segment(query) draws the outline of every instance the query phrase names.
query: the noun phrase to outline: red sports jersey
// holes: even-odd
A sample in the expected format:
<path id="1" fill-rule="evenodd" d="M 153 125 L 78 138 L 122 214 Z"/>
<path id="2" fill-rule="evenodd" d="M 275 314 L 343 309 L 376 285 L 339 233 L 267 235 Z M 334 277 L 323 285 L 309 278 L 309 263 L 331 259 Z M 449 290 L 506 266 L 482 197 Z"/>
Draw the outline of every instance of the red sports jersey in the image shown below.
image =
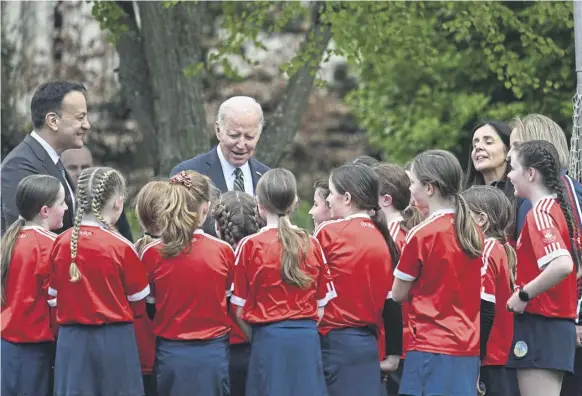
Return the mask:
<path id="1" fill-rule="evenodd" d="M 556 199 L 552 197 L 547 197 L 539 200 L 526 216 L 525 223 L 517 243 L 516 287 L 523 287 L 537 277 L 546 265 L 556 258 L 562 256 L 570 256 L 571 244 L 565 217 Z M 538 295 L 526 305 L 525 311 L 531 313 L 548 317 L 567 318 L 577 318 L 576 305 L 577 294 L 576 285 L 576 267 L 570 274 L 558 284 L 547 291 Z"/>
<path id="2" fill-rule="evenodd" d="M 389 232 L 392 238 L 395 242 L 399 252 L 401 252 L 405 243 L 406 232 L 401 225 L 401 220 L 389 222 L 388 224 Z M 403 337 L 402 352 L 401 358 L 404 359 L 407 345 L 407 338 L 409 335 L 409 331 L 407 327 L 408 303 L 404 301 L 401 305 L 402 310 L 403 328 Z M 385 330 L 382 322 L 382 326 L 378 338 L 379 356 L 382 361 L 385 357 Z M 392 298 L 392 293 L 391 290 L 388 294 L 388 298 Z"/>
<path id="3" fill-rule="evenodd" d="M 51 273 L 49 293 L 55 297 L 58 292 L 57 320 L 58 324 L 76 324 L 97 325 L 113 323 L 133 322 L 134 315 L 130 303 L 143 300 L 150 293 L 145 269 L 132 244 L 118 233 L 106 229 L 99 223 L 91 221 L 83 221 L 80 227 L 78 236 L 77 255 L 75 262 L 79 268 L 82 278 L 77 282 L 71 282 L 69 272 L 71 261 L 71 244 L 72 228 L 57 237 L 51 252 Z"/>
<path id="4" fill-rule="evenodd" d="M 309 319 L 317 320 L 317 308 L 325 306 L 336 294 L 321 248 L 314 238 L 310 237 L 311 244 L 308 248 L 304 263 L 301 264 L 301 269 L 315 281 L 307 288 L 303 289 L 284 282 L 281 276 L 281 260 L 282 248 L 279 240 L 277 227 L 265 227 L 258 233 L 247 237 L 241 241 L 237 250 L 234 290 L 230 303 L 244 308 L 242 318 L 249 323 L 270 323 L 286 320 Z"/>
<path id="5" fill-rule="evenodd" d="M 493 365 L 500 366 L 504 366 L 507 361 L 513 337 L 513 313 L 507 311 L 506 306 L 508 300 L 512 293 L 510 282 L 510 272 L 507 255 L 503 246 L 498 240 L 489 237 L 485 242 L 483 257 L 483 266 L 481 270 L 482 279 L 481 294 L 481 299 L 495 303 L 495 313 L 493 325 L 487 345 L 487 354 L 485 358 L 482 362 L 482 366 L 488 366 Z"/>
<path id="6" fill-rule="evenodd" d="M 16 240 L 7 276 L 5 288 L 6 301 L 1 310 L 1 338 L 16 343 L 34 343 L 48 341 L 52 341 L 54 338 L 51 330 L 49 304 L 54 306 L 57 301 L 48 295 L 49 279 L 50 270 L 49 261 L 50 252 L 56 235 L 38 226 L 25 226 L 20 232 Z"/>
<path id="7" fill-rule="evenodd" d="M 142 258 L 150 275 L 150 281 L 156 305 L 156 314 L 154 320 L 154 332 L 157 336 L 171 340 L 202 340 L 215 339 L 228 333 L 231 329 L 231 322 L 227 312 L 226 299 L 233 281 L 234 263 L 234 252 L 229 244 L 205 233 L 201 230 L 196 230 L 193 237 L 191 250 L 170 258 L 164 258 L 159 250 L 164 246 L 162 241 L 153 242 L 144 248 Z"/>
<path id="8" fill-rule="evenodd" d="M 383 322 L 382 315 L 384 304 L 393 283 L 392 269 L 393 265 L 388 247 L 382 235 L 368 216 L 363 214 L 355 214 L 342 219 L 324 223 L 316 230 L 315 235 L 322 247 L 327 260 L 333 282 L 336 288 L 340 290 L 337 297 L 327 305 L 324 316 L 319 326 L 320 333 L 326 334 L 333 329 L 369 327 L 377 331 L 381 328 Z"/>
<path id="9" fill-rule="evenodd" d="M 441 210 L 434 213 L 419 225 L 411 230 L 406 239 L 406 243 L 394 276 L 402 280 L 413 282 L 410 293 L 409 327 L 410 331 L 408 351 L 414 350 L 441 354 L 461 356 L 479 356 L 480 326 L 480 290 L 481 282 L 480 269 L 482 265 L 481 257 L 471 258 L 462 251 L 457 241 L 454 226 L 454 212 L 450 210 Z"/>

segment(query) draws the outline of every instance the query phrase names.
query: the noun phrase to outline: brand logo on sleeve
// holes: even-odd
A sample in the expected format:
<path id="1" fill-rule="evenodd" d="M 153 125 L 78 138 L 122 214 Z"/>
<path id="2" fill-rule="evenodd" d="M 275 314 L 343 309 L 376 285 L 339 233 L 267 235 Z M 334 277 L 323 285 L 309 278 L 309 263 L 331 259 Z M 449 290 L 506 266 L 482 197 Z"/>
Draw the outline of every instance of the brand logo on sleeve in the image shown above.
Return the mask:
<path id="1" fill-rule="evenodd" d="M 543 231 L 543 239 L 542 237 L 543 242 L 548 244 L 553 242 L 556 240 L 556 236 L 552 230 L 550 229 L 548 229 Z"/>

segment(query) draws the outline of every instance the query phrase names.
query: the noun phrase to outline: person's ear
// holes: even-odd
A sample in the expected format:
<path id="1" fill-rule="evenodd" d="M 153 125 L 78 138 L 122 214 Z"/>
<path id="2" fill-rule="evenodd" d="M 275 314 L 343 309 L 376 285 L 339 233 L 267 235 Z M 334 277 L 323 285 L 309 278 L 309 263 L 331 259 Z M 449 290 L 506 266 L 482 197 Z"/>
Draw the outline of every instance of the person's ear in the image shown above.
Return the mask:
<path id="1" fill-rule="evenodd" d="M 46 124 L 51 130 L 56 131 L 58 130 L 58 117 L 56 113 L 52 112 L 51 113 L 47 113 L 45 116 L 45 122 Z"/>
<path id="2" fill-rule="evenodd" d="M 42 206 L 39 212 L 41 219 L 47 219 L 48 217 L 48 213 L 49 207 L 47 205 L 43 205 L 45 206 Z"/>
<path id="3" fill-rule="evenodd" d="M 344 195 L 344 200 L 343 200 L 345 205 L 347 206 L 351 206 L 351 204 L 352 198 L 350 193 L 348 192 L 347 191 Z"/>
<path id="4" fill-rule="evenodd" d="M 215 123 L 215 131 L 216 137 L 219 141 L 221 140 L 220 135 L 221 131 L 220 128 L 219 123 L 217 120 Z"/>
<path id="5" fill-rule="evenodd" d="M 435 191 L 436 191 L 435 187 L 431 184 L 427 184 L 426 186 L 427 190 L 427 195 L 430 196 L 434 195 Z"/>
<path id="6" fill-rule="evenodd" d="M 477 223 L 482 229 L 486 229 L 486 227 L 485 227 L 489 222 L 488 216 L 486 213 L 482 212 L 480 212 L 477 216 Z"/>
<path id="7" fill-rule="evenodd" d="M 384 207 L 388 207 L 392 205 L 393 200 L 390 194 L 385 194 L 384 195 L 380 197 L 380 206 Z"/>

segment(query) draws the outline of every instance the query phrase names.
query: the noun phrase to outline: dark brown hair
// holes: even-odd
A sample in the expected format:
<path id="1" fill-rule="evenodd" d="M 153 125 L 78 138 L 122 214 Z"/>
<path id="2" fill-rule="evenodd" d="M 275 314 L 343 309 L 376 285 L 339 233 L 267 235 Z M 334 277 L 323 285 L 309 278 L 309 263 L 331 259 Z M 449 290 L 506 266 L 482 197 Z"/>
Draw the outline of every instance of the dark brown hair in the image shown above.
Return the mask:
<path id="1" fill-rule="evenodd" d="M 259 216 L 258 207 L 256 201 L 251 195 L 237 191 L 230 191 L 221 195 L 218 201 L 213 204 L 212 214 L 217 224 L 221 238 L 235 248 L 242 238 L 258 232 L 260 228 L 265 226 L 264 220 Z"/>

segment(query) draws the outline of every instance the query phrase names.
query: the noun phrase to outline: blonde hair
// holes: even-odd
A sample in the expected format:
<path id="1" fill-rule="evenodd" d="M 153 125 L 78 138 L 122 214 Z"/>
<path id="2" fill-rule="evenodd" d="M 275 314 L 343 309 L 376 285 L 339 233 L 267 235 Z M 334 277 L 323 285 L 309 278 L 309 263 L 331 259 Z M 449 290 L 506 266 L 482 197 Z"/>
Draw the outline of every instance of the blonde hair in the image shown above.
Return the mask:
<path id="1" fill-rule="evenodd" d="M 310 236 L 306 231 L 293 226 L 287 216 L 295 206 L 297 193 L 296 179 L 290 171 L 280 168 L 268 170 L 261 178 L 257 186 L 257 197 L 260 204 L 269 212 L 279 216 L 278 236 L 282 251 L 281 264 L 281 275 L 283 282 L 302 288 L 308 288 L 314 281 L 309 275 L 304 272 L 301 266 L 306 264 L 307 251 L 310 245 Z"/>
<path id="2" fill-rule="evenodd" d="M 513 212 L 511 202 L 502 191 L 494 187 L 488 186 L 473 186 L 462 193 L 463 198 L 465 199 L 471 211 L 475 213 L 483 213 L 487 215 L 488 221 L 483 230 L 484 233 L 487 237 L 496 239 L 503 245 L 508 259 L 508 264 L 510 275 L 510 286 L 514 285 L 516 262 L 517 260 L 515 251 L 508 242 L 508 236 L 513 224 Z"/>
<path id="3" fill-rule="evenodd" d="M 212 214 L 218 226 L 221 238 L 235 248 L 242 238 L 258 232 L 260 228 L 265 225 L 264 220 L 259 216 L 258 207 L 256 201 L 251 195 L 237 191 L 230 191 L 221 195 L 218 201 L 213 204 Z"/>
<path id="4" fill-rule="evenodd" d="M 143 186 L 135 198 L 135 206 L 137 219 L 145 233 L 135 244 L 136 249 L 141 255 L 143 248 L 154 240 L 159 233 L 159 225 L 160 204 L 168 190 L 166 181 L 152 181 Z"/>
<path id="5" fill-rule="evenodd" d="M 158 219 L 160 236 L 164 244 L 161 250 L 164 257 L 174 257 L 183 252 L 190 252 L 194 232 L 201 224 L 200 208 L 203 204 L 210 201 L 211 191 L 211 184 L 209 178 L 193 171 L 182 171 L 171 178 L 166 184 L 166 192 L 161 194 Z"/>
<path id="6" fill-rule="evenodd" d="M 454 227 L 457 240 L 462 250 L 472 258 L 476 258 L 482 255 L 484 244 L 479 228 L 471 216 L 465 199 L 460 195 L 463 176 L 461 167 L 455 156 L 450 152 L 443 150 L 428 150 L 416 156 L 412 162 L 412 171 L 422 185 L 432 185 L 439 191 L 443 198 L 453 197 L 455 201 L 455 216 Z"/>
<path id="7" fill-rule="evenodd" d="M 568 145 L 565 133 L 559 125 L 548 117 L 538 114 L 530 114 L 523 118 L 515 117 L 512 123 L 512 134 L 516 134 L 516 139 L 521 143 L 534 140 L 541 140 L 546 141 L 554 145 L 558 153 L 559 161 L 561 168 L 567 168 L 569 161 L 569 155 Z"/>
<path id="8" fill-rule="evenodd" d="M 84 215 L 89 214 L 94 216 L 110 230 L 115 230 L 113 226 L 104 219 L 101 213 L 103 206 L 116 196 L 124 197 L 126 184 L 124 177 L 115 169 L 107 167 L 94 167 L 83 170 L 78 180 L 76 199 L 77 205 L 72 234 L 71 239 L 71 263 L 69 268 L 70 282 L 77 282 L 81 280 L 82 276 L 76 261 L 78 250 L 78 239 L 81 222 Z"/>
<path id="9" fill-rule="evenodd" d="M 6 231 L 1 240 L 0 266 L 1 280 L 1 301 L 3 305 L 6 301 L 5 289 L 9 270 L 18 236 L 26 222 L 31 220 L 38 215 L 44 206 L 51 207 L 55 204 L 62 186 L 61 182 L 53 176 L 45 175 L 31 175 L 22 179 L 18 184 L 16 190 L 16 205 L 19 213 L 19 217 Z"/>

